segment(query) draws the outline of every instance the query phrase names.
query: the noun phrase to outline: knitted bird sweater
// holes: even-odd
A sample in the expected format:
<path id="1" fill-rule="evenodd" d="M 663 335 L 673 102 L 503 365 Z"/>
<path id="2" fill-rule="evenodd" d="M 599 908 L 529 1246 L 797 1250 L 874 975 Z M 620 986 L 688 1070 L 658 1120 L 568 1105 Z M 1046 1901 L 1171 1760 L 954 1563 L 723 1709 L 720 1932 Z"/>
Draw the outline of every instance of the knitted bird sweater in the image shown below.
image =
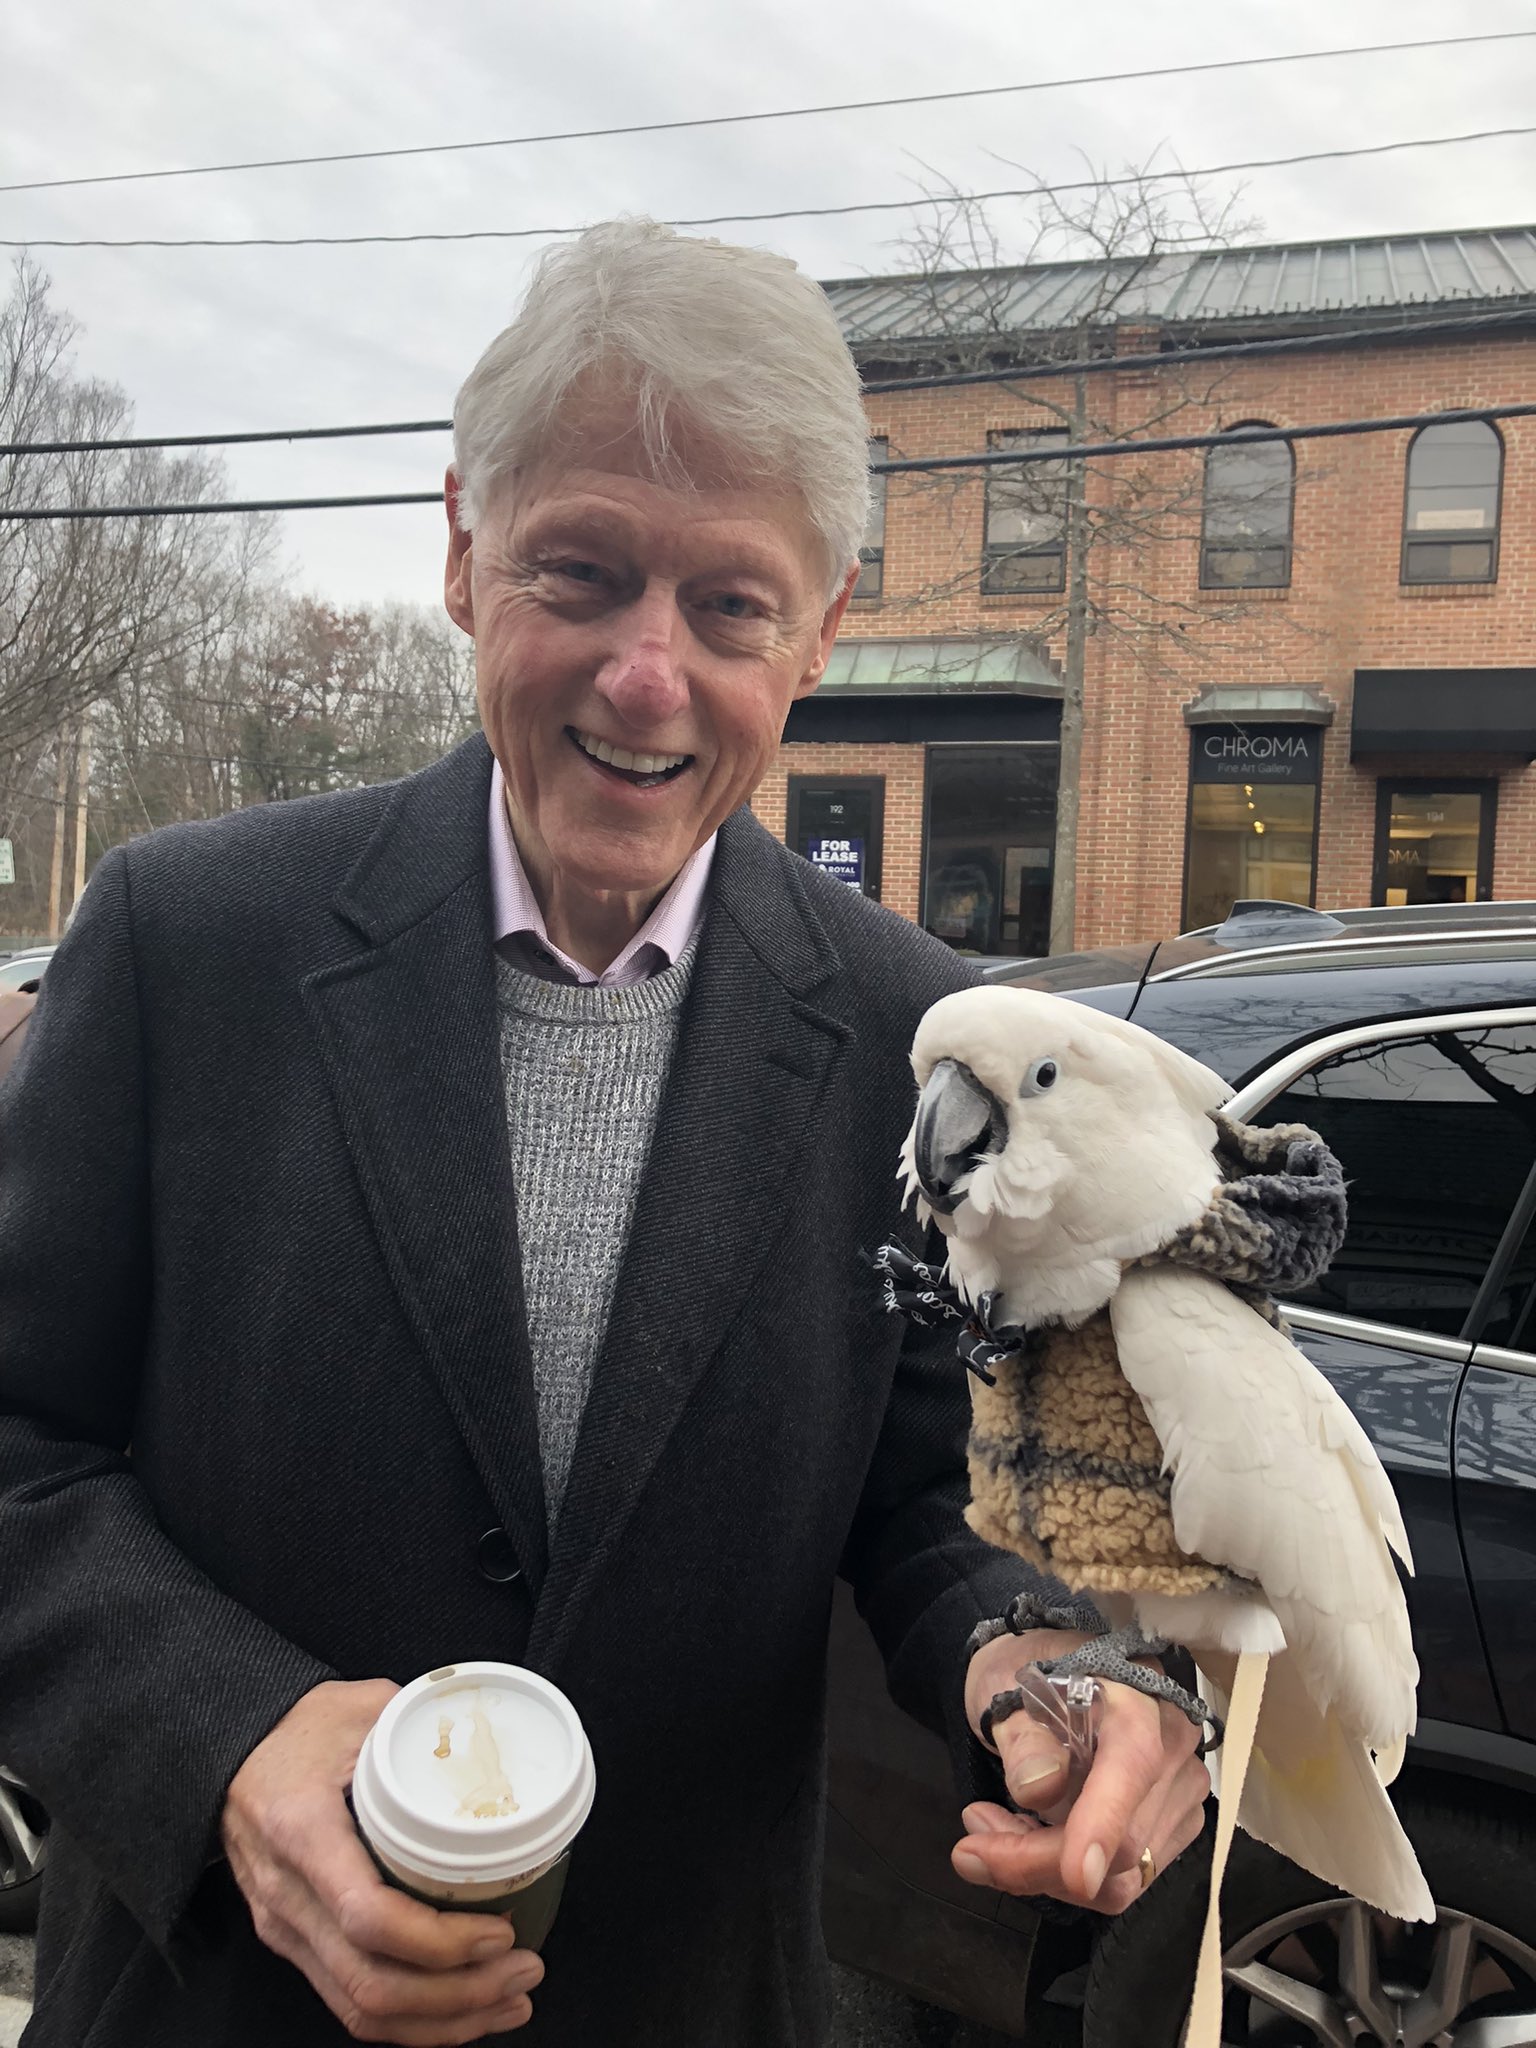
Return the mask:
<path id="1" fill-rule="evenodd" d="M 1121 1372 L 1108 1308 L 1075 1327 L 1048 1325 L 1028 1333 L 1017 1351 L 992 1361 L 993 1383 L 972 1382 L 973 1418 L 969 1450 L 972 1503 L 966 1518 L 979 1535 L 1052 1573 L 1073 1591 L 1192 1594 L 1220 1585 L 1228 1574 L 1183 1552 L 1175 1540 L 1170 1510 L 1171 1476 L 1143 1405 Z M 1269 1295 L 1309 1286 L 1344 1241 L 1345 1187 L 1339 1163 L 1316 1133 L 1298 1124 L 1259 1129 L 1218 1115 L 1214 1167 L 1223 1177 L 1202 1217 L 1138 1264 L 1176 1263 L 1218 1277 L 1274 1323 L 1280 1321 Z"/>

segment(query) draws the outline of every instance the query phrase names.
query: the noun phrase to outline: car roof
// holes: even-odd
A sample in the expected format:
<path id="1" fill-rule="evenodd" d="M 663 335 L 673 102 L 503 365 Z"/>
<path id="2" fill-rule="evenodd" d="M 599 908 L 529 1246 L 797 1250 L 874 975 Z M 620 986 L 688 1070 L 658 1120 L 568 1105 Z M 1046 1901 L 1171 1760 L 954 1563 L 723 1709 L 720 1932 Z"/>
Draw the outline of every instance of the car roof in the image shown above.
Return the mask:
<path id="1" fill-rule="evenodd" d="M 1292 968 L 1317 968 L 1353 959 L 1363 964 L 1391 952 L 1421 958 L 1450 957 L 1449 949 L 1465 949 L 1469 957 L 1502 957 L 1528 940 L 1536 943 L 1536 902 L 1517 902 L 1369 907 L 1323 912 L 1285 902 L 1247 901 L 1237 903 L 1225 921 L 1160 942 L 1149 970 L 1151 978 L 1272 971 L 1276 962 Z"/>
<path id="2" fill-rule="evenodd" d="M 1240 1085 L 1286 1047 L 1346 1026 L 1403 1016 L 1536 1002 L 1536 903 L 1509 903 L 1362 909 L 1323 913 L 1289 903 L 1239 902 L 1222 924 L 1139 947 L 1116 947 L 1049 960 L 991 978 L 1061 993 L 1139 1022 Z"/>

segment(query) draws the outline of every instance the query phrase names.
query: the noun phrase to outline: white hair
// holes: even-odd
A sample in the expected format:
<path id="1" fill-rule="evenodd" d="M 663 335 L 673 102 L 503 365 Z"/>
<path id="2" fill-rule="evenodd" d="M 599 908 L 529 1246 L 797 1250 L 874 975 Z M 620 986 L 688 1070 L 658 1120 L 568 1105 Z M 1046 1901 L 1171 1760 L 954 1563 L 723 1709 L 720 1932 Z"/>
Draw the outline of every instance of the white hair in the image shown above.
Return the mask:
<path id="1" fill-rule="evenodd" d="M 578 405 L 597 391 L 618 389 L 632 402 L 640 440 L 658 481 L 693 482 L 679 453 L 679 428 L 704 440 L 713 473 L 732 483 L 760 483 L 797 493 L 826 550 L 830 594 L 840 587 L 863 542 L 869 496 L 867 428 L 857 370 L 824 292 L 788 260 L 771 253 L 683 235 L 652 220 L 626 219 L 595 225 L 570 244 L 545 252 L 517 317 L 487 348 L 458 392 L 454 410 L 455 465 L 461 484 L 459 523 L 472 531 L 499 485 L 553 455 L 579 431 Z"/>

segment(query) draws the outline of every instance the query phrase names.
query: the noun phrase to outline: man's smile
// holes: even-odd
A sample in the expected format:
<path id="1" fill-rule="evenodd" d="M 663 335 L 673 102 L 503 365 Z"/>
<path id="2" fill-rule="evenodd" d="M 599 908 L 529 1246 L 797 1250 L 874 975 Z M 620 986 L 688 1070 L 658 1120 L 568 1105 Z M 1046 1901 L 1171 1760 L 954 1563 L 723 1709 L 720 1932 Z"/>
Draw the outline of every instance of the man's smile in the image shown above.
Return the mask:
<path id="1" fill-rule="evenodd" d="M 567 737 L 589 762 L 629 786 L 639 788 L 658 787 L 674 780 L 690 766 L 695 757 L 685 753 L 662 753 L 634 752 L 572 726 L 563 728 Z"/>

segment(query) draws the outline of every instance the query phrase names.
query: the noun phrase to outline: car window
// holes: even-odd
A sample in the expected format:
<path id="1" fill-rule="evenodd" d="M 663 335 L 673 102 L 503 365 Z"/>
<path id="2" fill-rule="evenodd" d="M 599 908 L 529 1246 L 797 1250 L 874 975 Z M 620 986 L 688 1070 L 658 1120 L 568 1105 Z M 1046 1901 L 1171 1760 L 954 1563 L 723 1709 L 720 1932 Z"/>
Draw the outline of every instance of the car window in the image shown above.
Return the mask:
<path id="1" fill-rule="evenodd" d="M 1479 1343 L 1529 1353 L 1536 1353 L 1536 1221 L 1526 1229 L 1523 1240 L 1487 1309 L 1479 1334 Z"/>
<path id="2" fill-rule="evenodd" d="M 1349 1227 L 1345 1245 L 1324 1279 L 1292 1300 L 1321 1310 L 1457 1338 L 1536 1156 L 1536 1027 L 1512 1025 L 1442 1031 L 1357 1045 L 1331 1055 L 1293 1082 L 1261 1114 L 1265 1124 L 1295 1121 L 1315 1127 L 1341 1159 L 1349 1186 Z M 1506 1322 L 1518 1311 L 1506 1303 Z"/>

